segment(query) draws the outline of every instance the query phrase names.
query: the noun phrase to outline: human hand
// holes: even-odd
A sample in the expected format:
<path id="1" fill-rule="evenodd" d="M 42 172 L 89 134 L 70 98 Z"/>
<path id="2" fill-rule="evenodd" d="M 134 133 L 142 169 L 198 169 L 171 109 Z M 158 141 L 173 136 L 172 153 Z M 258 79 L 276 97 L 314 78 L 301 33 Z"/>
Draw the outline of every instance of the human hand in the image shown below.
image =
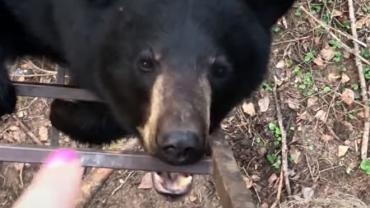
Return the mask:
<path id="1" fill-rule="evenodd" d="M 13 208 L 33 208 L 35 207 L 40 208 L 70 208 L 74 207 L 76 198 L 79 196 L 82 176 L 82 169 L 79 158 L 78 153 L 71 149 L 58 149 L 50 153 L 44 164 L 34 178 L 30 185 L 14 205 Z"/>

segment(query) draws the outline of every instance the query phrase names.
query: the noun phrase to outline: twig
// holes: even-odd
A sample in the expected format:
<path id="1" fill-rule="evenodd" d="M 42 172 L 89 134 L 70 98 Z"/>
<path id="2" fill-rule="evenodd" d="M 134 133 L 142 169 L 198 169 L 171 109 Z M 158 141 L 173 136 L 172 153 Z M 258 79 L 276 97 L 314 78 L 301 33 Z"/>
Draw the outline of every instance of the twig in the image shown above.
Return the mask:
<path id="1" fill-rule="evenodd" d="M 289 196 L 291 195 L 291 189 L 289 180 L 288 165 L 288 154 L 287 141 L 287 137 L 283 122 L 279 99 L 277 95 L 277 79 L 274 75 L 275 85 L 273 91 L 274 98 L 276 107 L 278 123 L 279 123 L 279 128 L 280 126 L 282 141 L 281 139 L 282 145 L 281 149 L 282 159 L 282 167 L 286 189 Z"/>
<path id="2" fill-rule="evenodd" d="M 308 15 L 316 22 L 320 24 L 320 26 L 324 27 L 325 29 L 329 31 L 329 30 L 333 30 L 343 36 L 356 42 L 364 47 L 367 47 L 366 43 L 365 43 L 361 41 L 356 37 L 347 33 L 342 32 L 342 31 L 335 28 L 323 22 L 318 19 L 302 6 L 300 6 L 301 11 L 302 10 Z"/>
<path id="3" fill-rule="evenodd" d="M 273 42 L 272 45 L 274 46 L 278 45 L 283 44 L 294 42 L 301 41 L 299 40 L 304 40 L 310 38 L 310 36 L 304 36 L 306 37 L 301 37 L 293 39 L 282 41 L 277 42 Z"/>
<path id="4" fill-rule="evenodd" d="M 283 176 L 283 171 L 282 169 L 280 173 L 279 182 L 278 189 L 275 202 L 271 205 L 271 208 L 273 208 L 277 207 L 277 206 L 279 203 L 281 198 L 281 194 L 282 190 L 284 177 Z"/>
<path id="5" fill-rule="evenodd" d="M 48 75 L 56 75 L 57 73 L 56 71 L 52 71 L 43 69 L 39 67 L 30 60 L 27 60 L 26 63 L 27 64 L 34 70 L 36 70 L 44 73 Z"/>
<path id="6" fill-rule="evenodd" d="M 102 186 L 104 183 L 109 177 L 113 172 L 113 170 L 112 169 L 102 168 L 93 168 L 90 172 L 85 178 L 82 184 L 81 189 L 81 194 L 79 198 L 77 200 L 77 206 L 75 207 L 83 208 L 92 198 Z M 126 151 L 134 148 L 137 143 L 137 140 L 130 140 L 125 143 L 123 147 L 120 147 L 121 151 Z"/>
<path id="7" fill-rule="evenodd" d="M 363 66 L 361 61 L 359 58 L 360 54 L 360 50 L 359 45 L 356 41 L 353 41 L 355 55 L 356 53 L 355 61 L 358 71 L 360 81 L 361 89 L 361 94 L 365 112 L 364 119 L 365 119 L 363 136 L 362 140 L 361 153 L 361 159 L 367 159 L 368 144 L 369 142 L 370 123 L 369 119 L 370 115 L 370 111 L 369 106 L 366 86 L 366 82 L 363 71 Z M 358 39 L 358 36 L 356 26 L 356 18 L 354 10 L 353 2 L 352 0 L 348 0 L 349 12 L 349 18 L 350 16 L 352 34 L 355 39 Z"/>
<path id="8" fill-rule="evenodd" d="M 128 180 L 131 176 L 135 174 L 135 172 L 131 171 L 129 173 L 119 186 L 112 191 L 111 196 L 115 195 L 117 192 L 118 191 L 124 186 L 122 185 L 125 185 Z"/>
<path id="9" fill-rule="evenodd" d="M 356 38 L 340 31 L 336 29 L 329 26 L 318 19 L 308 11 L 302 6 L 300 6 L 300 9 L 303 11 L 311 18 L 321 26 L 325 29 L 326 29 L 329 34 L 340 43 L 343 48 L 350 53 L 354 55 L 363 62 L 369 65 L 370 65 L 370 61 L 369 61 L 360 55 L 360 53 L 356 53 L 352 48 L 347 45 L 339 38 L 332 32 L 329 30 L 331 29 L 341 34 L 349 39 L 353 40 L 354 43 L 364 45 L 367 47 L 367 45 L 360 41 Z"/>
<path id="10" fill-rule="evenodd" d="M 34 142 L 38 145 L 42 145 L 42 143 L 32 132 L 23 122 L 24 121 L 22 121 L 17 117 L 18 116 L 12 115 L 12 117 L 20 126 L 25 132 L 33 141 Z"/>

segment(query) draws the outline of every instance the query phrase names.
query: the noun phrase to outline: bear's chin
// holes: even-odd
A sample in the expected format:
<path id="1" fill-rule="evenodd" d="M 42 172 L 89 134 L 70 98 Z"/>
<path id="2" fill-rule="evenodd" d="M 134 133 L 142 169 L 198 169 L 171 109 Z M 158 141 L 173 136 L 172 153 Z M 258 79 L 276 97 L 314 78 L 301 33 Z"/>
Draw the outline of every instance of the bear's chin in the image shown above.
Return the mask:
<path id="1" fill-rule="evenodd" d="M 193 179 L 193 176 L 189 174 L 181 173 L 159 172 L 153 172 L 152 175 L 152 180 L 154 189 L 159 193 L 163 195 L 168 196 L 172 198 L 178 198 L 187 194 L 191 191 Z"/>

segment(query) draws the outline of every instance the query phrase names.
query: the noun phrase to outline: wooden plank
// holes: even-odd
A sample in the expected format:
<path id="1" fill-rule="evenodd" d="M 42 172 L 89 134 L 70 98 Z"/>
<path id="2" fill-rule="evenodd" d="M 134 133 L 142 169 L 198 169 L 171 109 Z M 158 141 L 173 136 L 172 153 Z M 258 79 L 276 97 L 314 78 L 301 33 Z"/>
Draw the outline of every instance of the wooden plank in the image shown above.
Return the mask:
<path id="1" fill-rule="evenodd" d="M 256 208 L 255 202 L 254 202 L 251 191 L 247 189 L 242 177 L 239 167 L 238 167 L 232 151 L 227 146 L 222 133 L 218 132 L 213 136 L 211 137 L 212 141 L 212 151 L 213 171 L 213 175 L 215 182 L 216 189 L 221 201 L 222 206 L 226 208 Z"/>

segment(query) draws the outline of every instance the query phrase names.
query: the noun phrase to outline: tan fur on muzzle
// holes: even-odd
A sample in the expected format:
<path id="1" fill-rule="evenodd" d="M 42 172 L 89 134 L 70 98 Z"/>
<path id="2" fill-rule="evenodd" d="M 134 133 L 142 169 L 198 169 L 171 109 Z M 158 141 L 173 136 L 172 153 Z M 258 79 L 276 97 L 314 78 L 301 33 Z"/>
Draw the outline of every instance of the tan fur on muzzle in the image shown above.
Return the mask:
<path id="1" fill-rule="evenodd" d="M 177 128 L 178 129 L 183 129 L 192 130 L 201 134 L 200 136 L 206 137 L 209 131 L 210 119 L 211 91 L 210 85 L 206 76 L 189 79 L 183 79 L 170 74 L 160 74 L 156 79 L 152 89 L 151 97 L 147 120 L 143 126 L 138 129 L 142 137 L 145 149 L 150 153 L 155 153 L 157 147 L 156 138 L 159 132 Z"/>

